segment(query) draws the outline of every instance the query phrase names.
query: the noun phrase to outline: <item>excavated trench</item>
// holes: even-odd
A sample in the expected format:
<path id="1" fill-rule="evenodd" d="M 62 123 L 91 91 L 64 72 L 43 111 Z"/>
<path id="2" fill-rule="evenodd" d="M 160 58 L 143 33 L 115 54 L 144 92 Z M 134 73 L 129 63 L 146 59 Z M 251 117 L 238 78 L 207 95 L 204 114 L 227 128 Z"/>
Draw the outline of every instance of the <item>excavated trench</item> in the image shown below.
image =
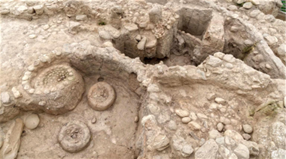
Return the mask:
<path id="1" fill-rule="evenodd" d="M 138 30 L 121 35 L 119 38 L 111 40 L 116 48 L 129 57 L 134 58 L 139 57 L 144 64 L 159 64 L 161 61 L 168 66 L 199 65 L 210 55 L 212 55 L 217 52 L 222 52 L 226 54 L 230 54 L 243 61 L 248 65 L 255 69 L 267 74 L 268 74 L 274 78 L 284 76 L 276 63 L 277 59 L 269 59 L 269 51 L 266 51 L 265 41 L 258 36 L 249 34 L 248 32 L 249 28 L 237 20 L 232 18 L 224 18 L 221 16 L 208 9 L 198 9 L 185 7 L 177 11 L 179 18 L 165 36 L 156 40 L 151 31 Z M 137 47 L 142 37 L 147 37 L 147 42 L 145 45 L 145 49 L 138 49 Z M 157 43 L 151 47 L 151 44 Z"/>
<path id="2" fill-rule="evenodd" d="M 26 146 L 21 147 L 18 153 L 18 158 L 39 158 L 46 159 L 65 154 L 65 157 L 72 158 L 90 158 L 90 156 L 105 158 L 137 158 L 138 152 L 136 146 L 139 112 L 141 108 L 140 97 L 144 95 L 144 91 L 139 84 L 136 74 L 128 71 L 116 61 L 111 60 L 98 56 L 91 57 L 86 55 L 79 59 L 80 53 L 75 53 L 67 58 L 63 57 L 59 60 L 50 56 L 51 64 L 42 64 L 41 68 L 33 70 L 29 78 L 33 79 L 29 82 L 32 90 L 32 87 L 36 92 L 31 93 L 29 88 L 26 93 L 29 93 L 34 104 L 28 104 L 24 101 L 17 106 L 25 110 L 25 114 L 36 113 L 41 117 L 41 125 L 35 130 L 24 129 L 25 133 L 21 138 L 21 144 Z M 94 97 L 89 96 L 89 92 L 94 85 L 104 82 L 111 86 L 115 93 L 113 102 L 105 108 L 99 110 L 90 105 L 89 100 Z M 69 141 L 65 133 L 71 133 L 68 127 L 64 133 L 64 126 L 68 124 L 76 125 L 80 131 L 86 132 L 81 136 L 73 137 L 73 140 L 79 140 L 79 143 L 86 141 L 84 145 L 78 146 L 61 142 L 63 139 Z M 52 150 L 52 155 L 46 150 L 43 154 L 39 151 L 34 152 L 35 146 L 39 149 L 48 149 L 55 146 L 54 144 L 58 135 L 62 136 L 59 140 L 60 145 L 56 145 L 57 148 Z M 95 98 L 99 99 L 99 102 L 112 95 L 109 91 L 105 89 L 101 92 Z M 51 140 L 47 140 L 45 144 L 41 144 L 44 136 L 55 136 Z M 38 94 L 36 91 L 45 86 L 45 88 Z M 44 86 L 37 84 L 42 81 L 44 82 Z M 72 153 L 64 153 L 64 150 L 70 152 Z M 60 114 L 58 117 L 52 114 Z M 89 137 L 85 136 L 90 133 Z M 79 150 L 86 149 L 83 151 Z"/>

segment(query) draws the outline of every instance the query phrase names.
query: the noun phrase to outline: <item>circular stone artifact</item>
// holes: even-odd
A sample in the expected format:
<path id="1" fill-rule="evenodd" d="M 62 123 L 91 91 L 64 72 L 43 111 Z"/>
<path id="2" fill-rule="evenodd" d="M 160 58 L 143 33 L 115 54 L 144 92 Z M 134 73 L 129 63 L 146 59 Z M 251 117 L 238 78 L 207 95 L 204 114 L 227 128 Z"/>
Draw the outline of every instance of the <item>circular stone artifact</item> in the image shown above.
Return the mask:
<path id="1" fill-rule="evenodd" d="M 88 93 L 88 102 L 91 107 L 95 110 L 102 111 L 107 109 L 114 103 L 116 96 L 115 92 L 112 86 L 105 82 L 98 82 L 91 87 Z"/>
<path id="2" fill-rule="evenodd" d="M 30 108 L 26 108 L 29 110 L 33 110 L 37 108 L 43 110 L 47 113 L 56 115 L 65 113 L 75 108 L 81 98 L 84 91 L 84 83 L 81 75 L 74 69 L 68 64 L 57 64 L 59 65 L 54 65 L 39 71 L 40 72 L 36 77 L 32 79 L 31 83 L 31 87 L 34 88 L 34 93 L 32 94 L 33 100 L 33 105 L 29 103 Z"/>
<path id="3" fill-rule="evenodd" d="M 91 137 L 89 128 L 83 123 L 82 122 L 74 121 L 75 122 L 71 122 L 64 126 L 62 128 L 59 134 L 58 139 L 59 142 L 62 147 L 65 151 L 72 152 L 77 152 L 82 150 L 86 147 L 89 142 Z"/>
<path id="4" fill-rule="evenodd" d="M 35 129 L 39 124 L 40 120 L 37 114 L 31 114 L 27 116 L 24 121 L 25 127 L 27 127 L 29 129 Z"/>

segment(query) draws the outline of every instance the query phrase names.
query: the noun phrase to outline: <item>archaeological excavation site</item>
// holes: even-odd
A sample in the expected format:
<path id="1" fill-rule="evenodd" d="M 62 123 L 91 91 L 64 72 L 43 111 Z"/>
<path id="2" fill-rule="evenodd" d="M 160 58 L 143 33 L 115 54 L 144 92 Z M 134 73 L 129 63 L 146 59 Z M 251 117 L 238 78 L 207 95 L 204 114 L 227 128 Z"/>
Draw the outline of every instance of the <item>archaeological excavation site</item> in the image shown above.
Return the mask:
<path id="1" fill-rule="evenodd" d="M 0 159 L 286 159 L 286 30 L 285 13 L 281 8 L 285 7 L 285 1 L 277 0 L 81 0 L 0 0 Z"/>

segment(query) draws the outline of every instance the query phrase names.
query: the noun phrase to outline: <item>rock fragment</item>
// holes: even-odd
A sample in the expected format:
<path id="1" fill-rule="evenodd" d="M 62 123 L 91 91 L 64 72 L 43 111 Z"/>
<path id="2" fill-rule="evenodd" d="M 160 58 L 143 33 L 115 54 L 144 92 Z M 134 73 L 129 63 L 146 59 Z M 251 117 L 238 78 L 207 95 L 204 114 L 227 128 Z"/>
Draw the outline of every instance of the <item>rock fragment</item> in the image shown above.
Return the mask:
<path id="1" fill-rule="evenodd" d="M 195 158 L 198 159 L 212 159 L 216 158 L 216 155 L 218 151 L 219 147 L 213 139 L 209 139 L 211 140 L 206 141 L 204 145 L 198 149 L 195 153 Z"/>
<path id="2" fill-rule="evenodd" d="M 247 2 L 243 4 L 243 8 L 247 9 L 251 9 L 253 5 L 252 2 Z"/>
<path id="3" fill-rule="evenodd" d="M 191 127 L 191 129 L 196 130 L 200 130 L 201 128 L 201 127 L 197 122 L 193 121 L 191 122 L 187 125 Z"/>
<path id="4" fill-rule="evenodd" d="M 8 104 L 12 101 L 11 100 L 10 96 L 8 92 L 2 92 L 1 95 L 1 100 L 3 104 Z"/>
<path id="5" fill-rule="evenodd" d="M 216 99 L 215 97 L 215 102 L 219 104 L 224 104 L 226 101 L 222 98 L 217 97 Z"/>
<path id="6" fill-rule="evenodd" d="M 186 124 L 190 122 L 191 120 L 192 119 L 188 117 L 184 117 L 183 119 L 182 117 L 182 123 Z"/>
<path id="7" fill-rule="evenodd" d="M 231 151 L 224 146 L 222 144 L 219 148 L 219 153 L 223 158 L 227 158 L 229 156 L 230 152 Z"/>
<path id="8" fill-rule="evenodd" d="M 155 149 L 159 151 L 163 151 L 165 149 L 169 147 L 169 140 L 167 136 L 162 134 L 158 135 L 157 137 L 155 137 L 153 145 Z"/>
<path id="9" fill-rule="evenodd" d="M 208 132 L 209 133 L 209 137 L 210 139 L 214 139 L 222 136 L 221 135 L 217 130 L 216 130 L 214 129 Z"/>
<path id="10" fill-rule="evenodd" d="M 185 117 L 189 116 L 189 112 L 185 110 L 180 109 L 176 109 L 175 112 L 178 116 L 182 118 Z"/>
<path id="11" fill-rule="evenodd" d="M 235 140 L 239 141 L 243 140 L 243 137 L 237 132 L 233 130 L 226 130 L 224 134 L 226 136 L 230 137 Z"/>
<path id="12" fill-rule="evenodd" d="M 44 10 L 44 5 L 37 5 L 33 7 L 36 13 L 36 14 L 40 15 L 43 14 Z"/>
<path id="13" fill-rule="evenodd" d="M 249 157 L 249 152 L 248 148 L 244 145 L 242 144 L 238 144 L 238 145 L 234 150 L 235 154 L 239 157 L 243 159 L 248 159 Z"/>
<path id="14" fill-rule="evenodd" d="M 191 155 L 193 152 L 194 151 L 191 145 L 184 145 L 182 148 L 181 153 L 183 157 L 187 157 Z"/>
<path id="15" fill-rule="evenodd" d="M 2 149 L 1 150 L 0 158 L 5 159 L 14 159 L 17 157 L 17 153 L 18 153 L 21 141 L 22 140 L 20 140 L 24 125 L 22 120 L 18 118 L 14 121 L 13 122 L 10 128 L 5 136 L 5 138 Z"/>
<path id="16" fill-rule="evenodd" d="M 243 138 L 246 140 L 250 140 L 251 139 L 251 135 L 244 133 L 246 134 L 242 134 Z"/>
<path id="17" fill-rule="evenodd" d="M 172 130 L 176 130 L 177 129 L 177 125 L 175 121 L 171 120 L 168 124 L 168 128 Z"/>
<path id="18" fill-rule="evenodd" d="M 218 123 L 217 126 L 218 131 L 222 131 L 224 127 L 225 126 L 221 123 Z"/>
<path id="19" fill-rule="evenodd" d="M 38 115 L 36 114 L 31 114 L 27 116 L 24 121 L 25 127 L 27 127 L 29 129 L 35 129 L 39 124 L 40 120 Z"/>
<path id="20" fill-rule="evenodd" d="M 145 45 L 147 41 L 147 38 L 145 37 L 143 37 L 139 43 L 137 45 L 137 49 L 140 50 L 144 50 L 145 49 Z"/>
<path id="21" fill-rule="evenodd" d="M 150 22 L 155 23 L 157 23 L 162 20 L 162 10 L 160 6 L 159 5 L 155 5 L 150 11 L 149 14 Z"/>
<path id="22" fill-rule="evenodd" d="M 245 132 L 249 134 L 253 132 L 253 130 L 251 126 L 247 124 L 244 124 L 243 127 L 244 132 Z"/>
<path id="23" fill-rule="evenodd" d="M 99 35 L 102 39 L 107 40 L 111 40 L 112 38 L 112 37 L 109 32 L 108 32 L 104 30 L 100 30 L 99 33 Z"/>
<path id="24" fill-rule="evenodd" d="M 1 16 L 2 15 L 6 15 L 10 13 L 10 10 L 8 9 L 4 9 L 0 11 Z"/>
<path id="25" fill-rule="evenodd" d="M 75 19 L 78 21 L 83 21 L 87 19 L 87 16 L 85 15 L 77 15 Z"/>

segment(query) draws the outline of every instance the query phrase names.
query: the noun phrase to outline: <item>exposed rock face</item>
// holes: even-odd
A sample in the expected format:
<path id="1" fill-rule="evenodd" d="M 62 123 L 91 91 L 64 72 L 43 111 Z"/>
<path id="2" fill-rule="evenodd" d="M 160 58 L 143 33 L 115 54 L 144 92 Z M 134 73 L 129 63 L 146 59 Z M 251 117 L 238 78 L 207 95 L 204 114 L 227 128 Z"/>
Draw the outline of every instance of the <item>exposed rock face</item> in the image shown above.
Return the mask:
<path id="1" fill-rule="evenodd" d="M 20 119 L 16 119 L 13 123 L 8 131 L 5 136 L 5 139 L 3 145 L 1 149 L 1 155 L 0 153 L 1 158 L 6 159 L 15 159 L 17 156 L 20 146 L 21 140 L 21 136 L 24 125 L 22 120 Z"/>

